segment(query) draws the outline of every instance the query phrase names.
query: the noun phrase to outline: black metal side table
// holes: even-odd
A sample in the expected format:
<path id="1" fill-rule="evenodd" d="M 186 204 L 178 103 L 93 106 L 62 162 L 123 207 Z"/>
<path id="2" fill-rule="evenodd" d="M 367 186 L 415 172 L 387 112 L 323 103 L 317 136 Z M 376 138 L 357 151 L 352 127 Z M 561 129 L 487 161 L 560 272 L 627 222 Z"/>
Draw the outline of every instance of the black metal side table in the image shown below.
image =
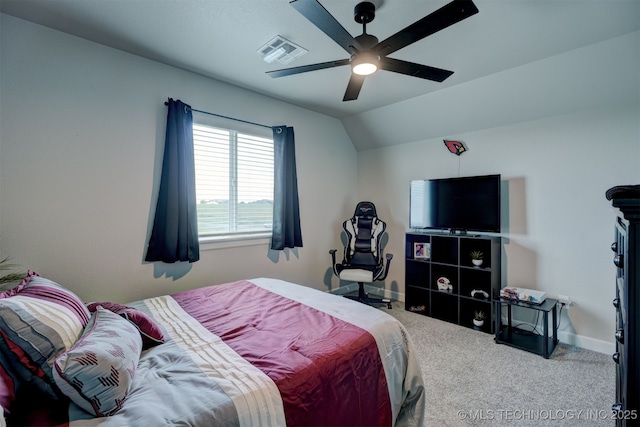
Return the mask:
<path id="1" fill-rule="evenodd" d="M 557 300 L 550 298 L 545 299 L 542 304 L 537 304 L 516 300 L 501 298 L 494 299 L 495 309 L 495 342 L 509 345 L 513 347 L 541 355 L 548 359 L 554 350 L 558 343 L 557 333 L 558 323 Z M 540 311 L 543 316 L 543 334 L 541 335 L 512 326 L 512 308 L 513 306 Z M 507 306 L 507 323 L 502 325 L 502 307 Z M 551 312 L 552 316 L 551 337 L 549 334 L 549 314 Z"/>

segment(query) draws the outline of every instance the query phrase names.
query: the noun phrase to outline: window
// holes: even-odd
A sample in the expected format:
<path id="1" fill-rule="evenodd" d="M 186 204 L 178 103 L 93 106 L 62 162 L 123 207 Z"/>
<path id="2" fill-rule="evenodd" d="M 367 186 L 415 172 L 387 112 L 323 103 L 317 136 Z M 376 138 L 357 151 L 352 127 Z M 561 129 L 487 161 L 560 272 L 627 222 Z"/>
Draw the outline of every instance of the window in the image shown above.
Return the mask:
<path id="1" fill-rule="evenodd" d="M 208 123 L 204 124 L 194 118 L 193 131 L 198 225 L 199 238 L 216 237 L 238 238 L 257 235 L 270 236 L 272 228 L 273 208 L 273 176 L 274 154 L 273 141 L 270 128 L 262 132 L 254 130 L 247 132 L 230 123 L 225 126 L 213 126 Z"/>

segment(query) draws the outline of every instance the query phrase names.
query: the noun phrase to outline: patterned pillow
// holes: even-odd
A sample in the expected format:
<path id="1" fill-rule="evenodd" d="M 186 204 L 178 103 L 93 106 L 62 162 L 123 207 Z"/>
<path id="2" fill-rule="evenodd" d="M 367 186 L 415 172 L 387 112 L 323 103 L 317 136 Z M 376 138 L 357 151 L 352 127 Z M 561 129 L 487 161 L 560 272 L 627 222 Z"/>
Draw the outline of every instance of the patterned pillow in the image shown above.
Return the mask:
<path id="1" fill-rule="evenodd" d="M 54 379 L 60 390 L 82 409 L 97 416 L 109 416 L 120 410 L 128 395 L 137 367 L 142 347 L 141 337 L 135 326 L 121 316 L 98 306 L 82 336 L 74 346 L 55 360 Z"/>
<path id="2" fill-rule="evenodd" d="M 90 313 L 80 298 L 61 286 L 30 271 L 27 277 L 15 288 L 0 294 L 0 344 L 4 345 L 3 351 L 5 359 L 9 360 L 11 371 L 20 373 L 21 380 L 32 382 L 46 392 L 52 392 L 51 385 L 53 381 L 51 370 L 56 357 L 71 347 L 80 336 L 90 317 Z"/>
<path id="3" fill-rule="evenodd" d="M 143 343 L 143 350 L 156 346 L 165 342 L 162 330 L 155 322 L 152 318 L 145 313 L 132 307 L 112 302 L 96 302 L 86 305 L 90 312 L 94 312 L 97 306 L 101 306 L 106 309 L 118 314 L 131 322 L 137 327 L 141 335 Z"/>

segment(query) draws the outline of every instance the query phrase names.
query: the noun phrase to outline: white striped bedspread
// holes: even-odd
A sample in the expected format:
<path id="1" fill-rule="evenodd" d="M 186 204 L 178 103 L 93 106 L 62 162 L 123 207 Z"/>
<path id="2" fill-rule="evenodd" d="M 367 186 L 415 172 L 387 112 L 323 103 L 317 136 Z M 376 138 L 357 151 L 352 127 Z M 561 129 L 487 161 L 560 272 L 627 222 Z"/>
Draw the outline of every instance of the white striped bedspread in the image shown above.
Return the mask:
<path id="1" fill-rule="evenodd" d="M 150 425 L 280 427 L 287 425 L 369 425 L 422 426 L 425 409 L 425 389 L 411 340 L 402 324 L 384 311 L 348 299 L 277 279 L 259 278 L 230 284 L 212 286 L 192 291 L 152 298 L 128 304 L 149 314 L 164 330 L 167 342 L 143 352 L 129 396 L 121 411 L 110 417 L 92 418 L 72 404 L 69 410 L 69 426 L 127 426 Z M 321 346 L 313 343 L 304 331 L 314 328 L 317 313 L 334 325 L 340 322 L 355 330 L 363 330 L 377 349 L 378 362 L 383 368 L 375 384 L 386 389 L 375 392 L 375 401 L 369 401 L 369 390 L 357 390 L 370 384 L 369 378 L 334 378 L 339 357 L 358 361 L 358 355 L 349 353 L 354 347 L 343 339 L 334 344 L 325 337 Z M 276 312 L 293 304 L 298 306 L 295 317 L 286 321 L 301 328 L 291 339 L 283 329 L 274 329 L 288 348 L 276 351 L 265 332 L 269 327 L 263 323 L 263 317 L 274 317 Z M 295 347 L 295 356 L 305 353 L 305 347 L 340 348 L 347 356 L 322 355 L 331 372 L 309 371 L 310 367 L 324 366 L 310 355 L 303 360 L 291 359 L 291 347 Z M 285 353 L 291 362 L 280 366 L 270 362 L 268 353 Z M 247 344 L 240 339 L 246 328 L 255 337 Z M 233 304 L 231 308 L 220 305 L 224 298 L 225 291 Z M 314 389 L 303 388 L 319 378 Z M 320 388 L 328 390 L 327 397 L 318 392 Z M 368 368 L 365 377 L 377 375 Z M 256 345 L 256 340 L 262 340 L 265 346 Z M 345 371 L 354 370 L 354 362 Z M 234 295 L 236 287 L 243 292 Z M 204 313 L 210 313 L 204 321 Z"/>

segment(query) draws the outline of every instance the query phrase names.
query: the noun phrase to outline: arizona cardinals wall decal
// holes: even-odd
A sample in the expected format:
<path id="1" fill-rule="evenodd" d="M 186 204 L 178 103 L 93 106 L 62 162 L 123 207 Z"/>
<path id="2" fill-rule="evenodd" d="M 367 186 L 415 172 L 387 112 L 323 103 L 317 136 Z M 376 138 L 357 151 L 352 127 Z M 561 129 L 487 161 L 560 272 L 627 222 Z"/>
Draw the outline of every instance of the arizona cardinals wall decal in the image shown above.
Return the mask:
<path id="1" fill-rule="evenodd" d="M 462 142 L 458 141 L 448 140 L 443 140 L 445 145 L 451 153 L 455 154 L 459 156 L 464 152 L 468 150 L 467 149 Z"/>

